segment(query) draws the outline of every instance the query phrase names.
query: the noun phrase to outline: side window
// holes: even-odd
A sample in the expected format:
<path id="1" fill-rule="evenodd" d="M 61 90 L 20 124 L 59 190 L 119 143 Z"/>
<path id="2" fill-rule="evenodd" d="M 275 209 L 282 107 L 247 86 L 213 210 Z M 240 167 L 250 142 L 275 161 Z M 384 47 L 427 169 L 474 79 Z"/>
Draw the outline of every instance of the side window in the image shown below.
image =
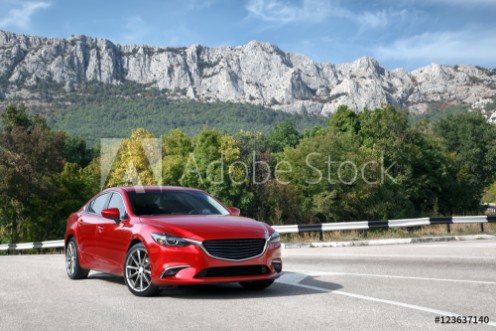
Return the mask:
<path id="1" fill-rule="evenodd" d="M 90 212 L 100 215 L 102 210 L 105 209 L 106 203 L 109 196 L 108 192 L 107 194 L 100 195 L 100 196 L 96 198 L 91 202 L 89 207 L 88 210 Z"/>
<path id="2" fill-rule="evenodd" d="M 122 217 L 126 214 L 126 210 L 124 204 L 124 203 L 120 195 L 116 193 L 114 193 L 111 198 L 109 203 L 108 208 L 118 208 L 120 213 L 121 218 Z"/>

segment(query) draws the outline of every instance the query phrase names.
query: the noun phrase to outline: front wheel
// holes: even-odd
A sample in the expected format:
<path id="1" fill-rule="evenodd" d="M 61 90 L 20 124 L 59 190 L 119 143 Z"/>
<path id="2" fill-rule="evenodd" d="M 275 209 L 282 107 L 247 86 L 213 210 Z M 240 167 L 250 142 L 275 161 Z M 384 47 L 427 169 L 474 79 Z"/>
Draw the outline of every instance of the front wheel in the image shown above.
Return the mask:
<path id="1" fill-rule="evenodd" d="M 134 295 L 142 297 L 154 296 L 159 293 L 159 287 L 155 285 L 151 282 L 151 270 L 149 257 L 146 249 L 143 244 L 140 243 L 133 246 L 129 251 L 126 257 L 124 268 L 124 277 L 127 287 Z"/>
<path id="2" fill-rule="evenodd" d="M 79 263 L 78 247 L 75 239 L 71 238 L 68 243 L 66 247 L 66 253 L 65 251 L 66 259 L 66 271 L 69 278 L 74 279 L 83 279 L 87 277 L 90 271 L 81 267 Z"/>
<path id="3" fill-rule="evenodd" d="M 250 281 L 244 282 L 240 282 L 240 285 L 246 289 L 251 290 L 261 290 L 266 288 L 273 284 L 274 280 L 272 279 L 270 280 Z"/>

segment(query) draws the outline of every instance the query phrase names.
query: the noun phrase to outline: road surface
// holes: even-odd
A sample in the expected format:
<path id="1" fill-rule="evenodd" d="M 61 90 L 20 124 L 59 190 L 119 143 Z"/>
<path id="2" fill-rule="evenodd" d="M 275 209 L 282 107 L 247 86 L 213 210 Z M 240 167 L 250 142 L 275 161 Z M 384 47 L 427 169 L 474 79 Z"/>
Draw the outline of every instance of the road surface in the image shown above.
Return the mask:
<path id="1" fill-rule="evenodd" d="M 122 278 L 93 271 L 87 280 L 69 280 L 65 273 L 63 255 L 0 256 L 0 330 L 214 330 L 400 330 L 485 330 L 496 329 L 496 240 L 477 241 L 362 247 L 285 249 L 283 253 L 285 274 L 271 287 L 264 291 L 250 292 L 235 284 L 167 288 L 156 298 L 137 298 L 127 290 Z M 454 314 L 465 316 L 488 316 L 490 324 L 436 324 L 434 318 Z"/>

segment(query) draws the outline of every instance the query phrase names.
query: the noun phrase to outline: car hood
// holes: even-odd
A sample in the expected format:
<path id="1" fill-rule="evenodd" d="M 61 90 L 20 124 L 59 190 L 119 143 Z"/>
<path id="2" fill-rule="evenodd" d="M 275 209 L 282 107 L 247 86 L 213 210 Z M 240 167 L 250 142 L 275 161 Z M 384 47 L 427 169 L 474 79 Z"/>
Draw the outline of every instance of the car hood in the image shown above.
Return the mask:
<path id="1" fill-rule="evenodd" d="M 228 215 L 158 215 L 154 216 L 141 216 L 140 218 L 142 223 L 152 226 L 165 233 L 201 241 L 207 240 L 218 239 L 253 238 L 267 238 L 270 231 L 270 227 L 264 223 L 247 218 Z"/>

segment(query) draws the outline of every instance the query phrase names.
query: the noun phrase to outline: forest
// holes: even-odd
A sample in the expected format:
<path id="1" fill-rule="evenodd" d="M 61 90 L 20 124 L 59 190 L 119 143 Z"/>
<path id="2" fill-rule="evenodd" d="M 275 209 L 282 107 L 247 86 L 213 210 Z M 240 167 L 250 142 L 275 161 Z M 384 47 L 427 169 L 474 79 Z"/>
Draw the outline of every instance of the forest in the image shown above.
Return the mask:
<path id="1" fill-rule="evenodd" d="M 84 137 L 67 133 L 40 115 L 35 115 L 21 103 L 7 105 L 1 114 L 0 149 L 0 243 L 28 242 L 62 238 L 67 217 L 105 187 L 128 185 L 178 185 L 203 189 L 217 197 L 227 205 L 239 207 L 243 215 L 273 224 L 283 224 L 354 221 L 367 219 L 376 220 L 425 216 L 478 214 L 482 212 L 481 204 L 484 200 L 494 202 L 496 194 L 496 126 L 490 124 L 478 113 L 456 112 L 432 121 L 425 119 L 413 122 L 407 110 L 387 106 L 355 112 L 342 105 L 328 120 L 303 128 L 296 126 L 294 117 L 283 118 L 264 130 L 218 130 L 211 124 L 191 131 L 179 121 L 161 127 L 159 122 L 151 129 L 139 121 L 127 136 L 121 134 L 93 136 L 81 131 Z M 102 137 L 118 137 L 115 157 L 109 161 L 104 152 L 109 149 Z M 77 121 L 69 117 L 65 125 L 80 125 L 86 117 L 80 115 Z M 87 119 L 97 124 L 99 114 Z"/>

